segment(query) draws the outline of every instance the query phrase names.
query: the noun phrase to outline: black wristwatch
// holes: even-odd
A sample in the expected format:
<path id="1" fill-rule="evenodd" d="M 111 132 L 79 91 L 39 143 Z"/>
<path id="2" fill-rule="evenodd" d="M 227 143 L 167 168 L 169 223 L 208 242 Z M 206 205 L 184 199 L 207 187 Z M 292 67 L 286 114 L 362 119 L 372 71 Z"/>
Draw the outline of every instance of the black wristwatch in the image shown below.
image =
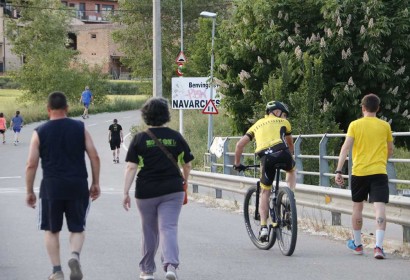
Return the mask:
<path id="1" fill-rule="evenodd" d="M 337 171 L 336 169 L 335 174 L 342 174 L 342 171 L 338 170 Z"/>

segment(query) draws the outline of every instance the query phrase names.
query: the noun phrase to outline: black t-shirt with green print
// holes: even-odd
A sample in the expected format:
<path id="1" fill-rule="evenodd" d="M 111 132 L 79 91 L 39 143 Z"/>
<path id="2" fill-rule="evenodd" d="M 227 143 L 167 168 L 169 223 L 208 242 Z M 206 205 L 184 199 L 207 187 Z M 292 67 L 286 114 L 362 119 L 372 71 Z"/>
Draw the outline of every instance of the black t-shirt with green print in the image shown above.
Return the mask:
<path id="1" fill-rule="evenodd" d="M 145 132 L 139 132 L 134 137 L 130 144 L 126 159 L 127 162 L 137 163 L 139 171 L 137 175 L 135 198 L 150 198 L 172 193 L 183 191 L 183 180 L 175 166 L 167 156 Z M 158 127 L 149 129 L 169 151 L 180 165 L 190 162 L 194 159 L 189 146 L 181 134 L 167 127 Z"/>

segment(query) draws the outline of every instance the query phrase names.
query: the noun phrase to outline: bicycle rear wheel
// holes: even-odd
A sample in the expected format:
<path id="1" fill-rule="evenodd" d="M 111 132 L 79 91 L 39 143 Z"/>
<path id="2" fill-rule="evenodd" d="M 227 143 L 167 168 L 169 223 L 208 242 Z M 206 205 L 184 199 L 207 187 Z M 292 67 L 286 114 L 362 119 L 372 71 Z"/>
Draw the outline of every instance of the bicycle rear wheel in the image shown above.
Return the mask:
<path id="1" fill-rule="evenodd" d="M 245 196 L 244 203 L 244 217 L 246 229 L 249 236 L 254 245 L 258 248 L 264 250 L 269 250 L 275 244 L 276 238 L 276 234 L 275 230 L 269 227 L 270 234 L 269 232 L 269 238 L 267 242 L 262 242 L 259 240 L 260 220 L 259 214 L 255 219 L 256 201 L 256 192 L 257 186 L 252 186 L 254 187 L 249 188 Z"/>
<path id="2" fill-rule="evenodd" d="M 294 252 L 297 240 L 297 217 L 296 202 L 294 196 L 294 194 L 291 189 L 285 187 L 279 189 L 279 193 L 277 199 L 277 212 L 279 216 L 279 225 L 277 229 L 277 237 L 279 246 L 281 251 L 283 255 L 287 256 L 291 256 Z"/>

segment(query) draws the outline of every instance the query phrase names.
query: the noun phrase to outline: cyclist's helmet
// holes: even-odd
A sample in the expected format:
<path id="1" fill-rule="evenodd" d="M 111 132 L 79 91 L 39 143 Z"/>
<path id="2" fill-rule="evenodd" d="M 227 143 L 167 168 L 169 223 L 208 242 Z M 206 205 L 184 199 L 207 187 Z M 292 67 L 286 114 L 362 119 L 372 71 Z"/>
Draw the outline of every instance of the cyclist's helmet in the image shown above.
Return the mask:
<path id="1" fill-rule="evenodd" d="M 289 115 L 289 110 L 287 105 L 281 102 L 277 101 L 271 101 L 267 103 L 266 108 L 266 114 L 268 114 L 273 111 L 277 109 L 281 110 L 282 112 L 287 114 L 288 117 Z"/>

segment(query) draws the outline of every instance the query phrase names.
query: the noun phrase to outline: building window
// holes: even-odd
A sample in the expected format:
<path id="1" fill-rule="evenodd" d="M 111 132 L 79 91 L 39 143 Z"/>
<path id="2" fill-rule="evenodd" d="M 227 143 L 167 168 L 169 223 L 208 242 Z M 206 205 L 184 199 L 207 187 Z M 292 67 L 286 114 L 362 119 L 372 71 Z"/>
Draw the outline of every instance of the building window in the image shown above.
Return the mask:
<path id="1" fill-rule="evenodd" d="M 95 34 L 91 34 L 91 39 L 96 39 L 97 35 Z"/>
<path id="2" fill-rule="evenodd" d="M 67 1 L 61 1 L 61 2 L 64 6 L 68 6 L 68 5 Z"/>
<path id="3" fill-rule="evenodd" d="M 96 13 L 100 13 L 101 12 L 101 8 L 100 4 L 95 4 L 95 11 Z"/>
<path id="4" fill-rule="evenodd" d="M 109 15 L 114 11 L 114 6 L 112 5 L 102 5 L 102 18 L 103 20 L 107 20 L 109 19 Z"/>

